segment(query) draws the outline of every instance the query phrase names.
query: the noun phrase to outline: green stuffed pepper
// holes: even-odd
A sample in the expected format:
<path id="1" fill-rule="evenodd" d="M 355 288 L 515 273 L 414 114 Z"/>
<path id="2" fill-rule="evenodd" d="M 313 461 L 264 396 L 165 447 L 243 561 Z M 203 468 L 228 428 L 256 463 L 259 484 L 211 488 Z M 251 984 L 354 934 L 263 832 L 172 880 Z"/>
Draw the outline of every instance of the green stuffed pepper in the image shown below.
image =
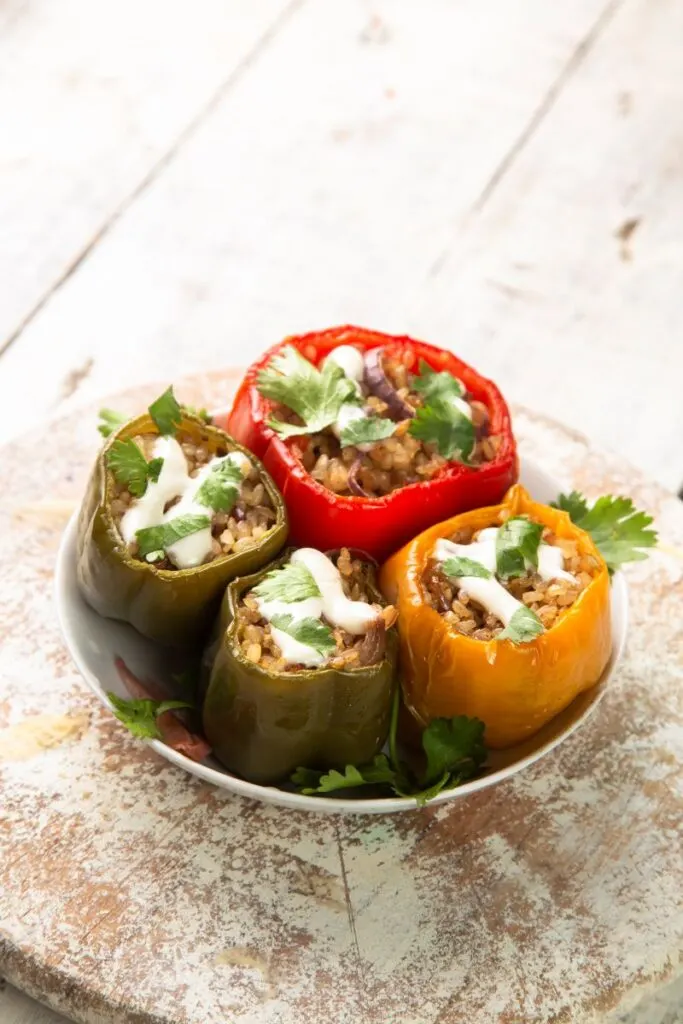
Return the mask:
<path id="1" fill-rule="evenodd" d="M 213 641 L 205 652 L 204 665 L 207 684 L 203 708 L 203 727 L 215 754 L 228 769 L 251 781 L 266 784 L 285 780 L 299 766 L 323 769 L 367 762 L 383 747 L 388 731 L 397 666 L 396 610 L 385 604 L 376 586 L 373 566 L 345 550 L 328 556 L 314 549 L 304 548 L 286 553 L 261 572 L 234 581 L 227 588 Z"/>
<path id="2" fill-rule="evenodd" d="M 140 633 L 164 645 L 183 648 L 204 641 L 217 612 L 226 584 L 237 576 L 257 570 L 279 553 L 287 538 L 287 517 L 282 497 L 257 458 L 223 432 L 179 406 L 170 389 L 150 407 L 149 412 L 120 426 L 109 438 L 96 461 L 79 515 L 77 549 L 77 577 L 84 598 L 99 614 L 131 623 Z"/>

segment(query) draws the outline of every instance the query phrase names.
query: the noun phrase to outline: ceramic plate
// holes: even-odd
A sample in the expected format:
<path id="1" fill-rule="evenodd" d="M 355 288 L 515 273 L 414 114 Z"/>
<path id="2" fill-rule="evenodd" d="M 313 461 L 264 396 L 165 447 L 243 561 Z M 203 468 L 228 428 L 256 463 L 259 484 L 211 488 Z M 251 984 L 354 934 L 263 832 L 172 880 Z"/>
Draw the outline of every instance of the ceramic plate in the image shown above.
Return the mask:
<path id="1" fill-rule="evenodd" d="M 76 580 L 76 514 L 72 518 L 63 536 L 58 556 L 55 581 L 58 615 L 66 643 L 77 666 L 94 693 L 108 706 L 107 690 L 128 698 L 114 665 L 115 656 L 120 656 L 137 676 L 162 680 L 178 669 L 177 654 L 171 667 L 169 654 L 126 624 L 100 617 L 81 599 Z M 489 754 L 489 772 L 452 790 L 440 793 L 431 804 L 457 799 L 500 782 L 547 754 L 585 722 L 603 695 L 624 648 L 628 618 L 628 600 L 626 582 L 619 572 L 613 578 L 611 590 L 613 646 L 611 659 L 598 683 L 580 696 L 567 708 L 535 735 L 518 746 Z M 364 799 L 336 797 L 315 797 L 247 782 L 229 773 L 212 757 L 198 764 L 156 740 L 148 741 L 157 753 L 184 770 L 222 788 L 246 797 L 301 810 L 320 812 L 366 813 L 387 813 L 415 809 L 414 799 L 394 797 Z M 562 488 L 539 467 L 527 460 L 522 462 L 520 481 L 536 500 L 547 503 L 555 499 Z"/>

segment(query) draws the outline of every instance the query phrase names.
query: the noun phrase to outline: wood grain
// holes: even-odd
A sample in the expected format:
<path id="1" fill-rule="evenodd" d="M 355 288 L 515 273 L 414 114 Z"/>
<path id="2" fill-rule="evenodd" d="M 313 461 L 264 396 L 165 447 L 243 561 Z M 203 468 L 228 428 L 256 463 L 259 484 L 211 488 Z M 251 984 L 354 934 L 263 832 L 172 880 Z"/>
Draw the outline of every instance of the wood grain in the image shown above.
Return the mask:
<path id="1" fill-rule="evenodd" d="M 62 503 L 79 494 L 96 444 L 94 408 L 5 448 L 0 457 L 0 487 L 15 506 L 0 508 L 0 568 L 13 585 L 0 592 L 0 668 L 4 681 L 0 728 L 40 714 L 89 715 L 90 728 L 41 754 L 2 765 L 0 780 L 0 972 L 76 1020 L 101 1023 L 209 1024 L 227 1019 L 298 1024 L 326 1019 L 357 1024 L 399 1019 L 419 1024 L 485 1024 L 503 1022 L 587 1024 L 624 1010 L 675 975 L 683 949 L 681 833 L 683 825 L 683 693 L 681 687 L 683 559 L 661 551 L 630 570 L 633 621 L 628 655 L 595 717 L 556 752 L 507 783 L 453 804 L 383 819 L 327 818 L 297 814 L 230 797 L 185 775 L 130 738 L 80 682 L 58 638 L 53 613 L 49 572 L 61 528 L 54 514 L 37 531 L 35 517 L 46 500 Z M 679 502 L 620 462 L 588 447 L 580 436 L 518 409 L 515 424 L 524 451 L 550 472 L 590 492 L 627 489 L 655 513 L 669 552 L 683 548 L 683 510 Z M 183 399 L 211 404 L 229 391 L 230 381 L 217 375 L 180 386 Z M 144 400 L 141 394 L 115 399 L 126 410 Z"/>

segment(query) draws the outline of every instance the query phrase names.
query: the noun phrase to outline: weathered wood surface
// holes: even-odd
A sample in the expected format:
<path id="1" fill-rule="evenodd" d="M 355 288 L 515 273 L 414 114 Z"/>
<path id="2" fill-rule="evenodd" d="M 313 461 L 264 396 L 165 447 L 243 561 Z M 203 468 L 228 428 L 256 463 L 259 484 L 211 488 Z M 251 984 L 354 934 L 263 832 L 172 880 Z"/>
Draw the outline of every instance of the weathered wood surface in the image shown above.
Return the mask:
<path id="1" fill-rule="evenodd" d="M 297 814 L 230 797 L 178 771 L 131 738 L 88 692 L 71 664 L 56 629 L 51 590 L 51 567 L 66 512 L 81 490 L 96 441 L 93 409 L 7 447 L 0 456 L 0 570 L 6 583 L 0 595 L 0 807 L 0 973 L 56 1008 L 83 1022 L 212 1024 L 234 1019 L 250 1024 L 303 1024 L 326 1019 L 355 1024 L 400 1020 L 416 1024 L 591 1023 L 623 1010 L 676 975 L 682 953 L 683 692 L 681 680 L 683 577 L 683 507 L 624 463 L 589 448 L 580 436 L 519 410 L 515 419 L 523 449 L 563 481 L 590 491 L 627 490 L 656 513 L 667 549 L 631 569 L 633 623 L 628 655 L 595 717 L 555 753 L 504 785 L 450 805 L 381 819 L 327 818 Z M 186 401 L 212 403 L 230 392 L 230 379 L 217 377 L 179 388 Z M 136 395 L 119 401 L 123 409 L 136 409 Z"/>

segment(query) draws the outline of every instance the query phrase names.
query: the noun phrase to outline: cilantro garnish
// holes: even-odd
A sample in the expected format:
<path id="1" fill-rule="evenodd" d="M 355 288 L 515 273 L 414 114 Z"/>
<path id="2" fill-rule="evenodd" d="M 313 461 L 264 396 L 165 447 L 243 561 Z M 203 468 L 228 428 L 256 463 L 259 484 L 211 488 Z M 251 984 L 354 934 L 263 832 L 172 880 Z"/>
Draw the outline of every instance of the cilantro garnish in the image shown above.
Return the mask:
<path id="1" fill-rule="evenodd" d="M 289 563 L 280 568 L 270 572 L 254 587 L 254 592 L 258 598 L 264 601 L 282 601 L 288 603 L 295 603 L 306 599 L 320 596 L 320 590 L 312 574 L 304 565 Z"/>
<path id="2" fill-rule="evenodd" d="M 228 512 L 232 509 L 238 498 L 243 477 L 239 467 L 229 461 L 225 460 L 217 464 L 207 476 L 196 493 L 194 500 L 200 504 L 207 506 L 218 512 Z"/>
<path id="3" fill-rule="evenodd" d="M 396 424 L 390 419 L 378 417 L 362 417 L 351 421 L 343 428 L 340 434 L 340 442 L 342 447 L 372 443 L 386 439 L 394 433 Z"/>
<path id="4" fill-rule="evenodd" d="M 210 517 L 206 515 L 189 514 L 183 516 L 179 516 L 160 525 L 141 529 L 136 532 L 136 536 L 140 557 L 145 557 L 161 551 L 167 551 L 173 544 L 187 536 L 209 527 L 211 523 Z"/>
<path id="5" fill-rule="evenodd" d="M 442 572 L 447 576 L 454 578 L 469 577 L 492 578 L 494 574 L 482 564 L 474 560 L 464 557 L 454 557 L 446 560 L 442 565 Z"/>
<path id="6" fill-rule="evenodd" d="M 425 404 L 430 404 L 435 399 L 441 398 L 445 399 L 462 398 L 464 394 L 464 390 L 460 381 L 449 373 L 444 371 L 440 372 L 433 370 L 425 360 L 420 360 L 419 369 L 420 375 L 413 378 L 412 383 L 413 390 L 423 395 Z"/>
<path id="7" fill-rule="evenodd" d="M 300 643 L 312 648 L 325 658 L 336 649 L 336 642 L 331 628 L 317 619 L 311 617 L 297 619 L 288 614 L 274 615 L 270 621 L 272 626 L 286 633 Z"/>
<path id="8" fill-rule="evenodd" d="M 458 461 L 467 463 L 475 445 L 475 431 L 472 421 L 456 406 L 442 397 L 438 397 L 417 409 L 408 429 L 413 436 L 427 443 L 434 443 L 440 455 L 450 461 Z"/>
<path id="9" fill-rule="evenodd" d="M 107 463 L 118 483 L 127 488 L 133 496 L 138 497 L 142 496 L 146 490 L 148 479 L 154 471 L 158 475 L 156 466 L 150 471 L 151 463 L 148 464 L 142 451 L 134 441 L 130 439 L 114 441 L 107 455 Z M 152 462 L 160 462 L 163 460 L 152 460 Z"/>
<path id="10" fill-rule="evenodd" d="M 150 460 L 148 464 L 148 477 L 151 482 L 157 482 L 164 462 L 163 458 L 158 457 Z"/>
<path id="11" fill-rule="evenodd" d="M 181 410 L 201 420 L 207 424 L 213 424 L 213 418 L 209 413 L 206 408 L 197 408 L 190 405 L 184 404 L 180 406 Z"/>
<path id="12" fill-rule="evenodd" d="M 543 624 L 534 611 L 526 606 L 522 606 L 513 613 L 507 627 L 497 636 L 498 640 L 509 640 L 516 644 L 528 642 L 545 631 Z"/>
<path id="13" fill-rule="evenodd" d="M 601 497 L 590 507 L 581 493 L 573 491 L 568 495 L 560 494 L 554 506 L 567 512 L 574 523 L 591 535 L 612 574 L 627 562 L 643 560 L 647 557 L 646 549 L 656 546 L 658 539 L 657 531 L 649 528 L 653 521 L 653 517 L 636 509 L 631 499 L 626 497 L 609 495 Z"/>
<path id="14" fill-rule="evenodd" d="M 124 724 L 135 737 L 146 739 L 161 739 L 162 735 L 157 724 L 157 718 L 162 714 L 168 711 L 181 708 L 190 708 L 194 705 L 187 702 L 178 700 L 124 699 L 112 692 L 108 692 L 107 696 L 113 707 L 115 716 Z"/>
<path id="15" fill-rule="evenodd" d="M 284 405 L 293 411 L 304 421 L 302 426 L 287 423 L 271 418 L 267 424 L 283 438 L 320 431 L 334 423 L 343 404 L 358 398 L 355 382 L 346 377 L 341 368 L 332 361 L 326 362 L 319 371 L 292 346 L 287 346 L 273 358 L 269 366 L 257 375 L 257 388 L 263 396 Z"/>
<path id="16" fill-rule="evenodd" d="M 329 793 L 371 785 L 388 788 L 395 794 L 414 799 L 421 804 L 426 803 L 444 789 L 453 788 L 478 773 L 486 761 L 486 750 L 483 739 L 485 725 L 479 719 L 462 716 L 434 719 L 422 733 L 423 765 L 421 769 L 412 768 L 399 758 L 397 743 L 398 714 L 400 703 L 400 694 L 398 688 L 394 693 L 389 739 L 389 754 L 377 754 L 371 763 L 359 766 L 347 765 L 343 772 L 334 769 L 324 772 L 308 768 L 298 768 L 291 777 L 291 782 L 305 794 Z"/>
<path id="17" fill-rule="evenodd" d="M 114 410 L 107 408 L 102 408 L 99 412 L 99 419 L 98 430 L 101 435 L 106 438 L 114 432 L 122 425 L 126 422 L 126 417 L 122 414 Z"/>
<path id="18" fill-rule="evenodd" d="M 149 406 L 149 413 L 156 425 L 161 435 L 174 435 L 182 420 L 182 413 L 181 408 L 174 395 L 172 386 L 170 386 L 158 399 Z"/>
<path id="19" fill-rule="evenodd" d="M 543 531 L 543 526 L 524 517 L 511 517 L 499 528 L 496 539 L 496 572 L 498 577 L 505 580 L 521 576 L 538 567 L 538 551 Z"/>

